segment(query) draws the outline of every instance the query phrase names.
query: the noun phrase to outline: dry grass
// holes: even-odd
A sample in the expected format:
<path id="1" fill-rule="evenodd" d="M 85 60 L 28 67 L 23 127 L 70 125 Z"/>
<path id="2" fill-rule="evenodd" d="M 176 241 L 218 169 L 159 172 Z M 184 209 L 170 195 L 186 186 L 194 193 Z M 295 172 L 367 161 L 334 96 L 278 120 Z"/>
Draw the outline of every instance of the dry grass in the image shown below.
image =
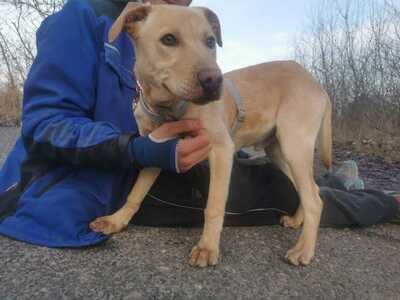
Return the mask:
<path id="1" fill-rule="evenodd" d="M 9 84 L 3 86 L 0 90 L 0 126 L 15 126 L 20 124 L 21 104 L 21 100 L 22 96 L 21 91 L 17 88 Z"/>
<path id="2" fill-rule="evenodd" d="M 365 103 L 354 103 L 348 106 L 347 111 L 339 118 L 335 118 L 334 123 L 334 140 L 338 143 L 342 143 L 351 144 L 353 149 L 359 152 L 383 157 L 390 160 L 396 161 L 400 161 L 400 107 L 396 104 L 374 104 L 369 102 L 367 106 Z"/>
<path id="3" fill-rule="evenodd" d="M 385 107 L 383 110 L 381 106 L 378 108 L 371 104 L 367 105 L 354 103 L 347 107 L 346 112 L 342 114 L 341 118 L 336 117 L 334 121 L 334 139 L 335 143 L 344 143 L 350 145 L 353 150 L 359 152 L 383 157 L 390 160 L 396 161 L 400 161 L 400 109 L 396 105 Z M 10 85 L 5 85 L 0 91 L 0 126 L 18 126 L 20 123 L 21 92 L 16 88 L 14 88 Z"/>

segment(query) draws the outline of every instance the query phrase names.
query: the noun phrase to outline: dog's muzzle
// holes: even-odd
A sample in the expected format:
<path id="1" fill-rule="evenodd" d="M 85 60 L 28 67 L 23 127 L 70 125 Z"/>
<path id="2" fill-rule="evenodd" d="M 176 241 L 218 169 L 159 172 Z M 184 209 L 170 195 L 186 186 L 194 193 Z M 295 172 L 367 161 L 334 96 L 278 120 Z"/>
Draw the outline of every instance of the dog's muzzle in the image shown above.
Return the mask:
<path id="1" fill-rule="evenodd" d="M 205 104 L 209 102 L 218 100 L 220 98 L 222 89 L 223 77 L 221 71 L 217 69 L 212 68 L 201 70 L 198 74 L 198 79 L 199 83 L 202 88 L 203 92 L 203 96 L 195 103 L 199 104 Z"/>

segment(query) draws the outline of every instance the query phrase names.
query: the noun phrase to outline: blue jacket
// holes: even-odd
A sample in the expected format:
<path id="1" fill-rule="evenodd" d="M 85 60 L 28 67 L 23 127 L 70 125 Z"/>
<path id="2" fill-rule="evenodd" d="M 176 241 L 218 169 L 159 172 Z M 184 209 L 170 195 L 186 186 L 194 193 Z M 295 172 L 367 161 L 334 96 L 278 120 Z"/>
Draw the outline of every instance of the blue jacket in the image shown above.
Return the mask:
<path id="1" fill-rule="evenodd" d="M 0 171 L 0 233 L 19 240 L 50 247 L 77 247 L 95 244 L 106 240 L 105 236 L 91 231 L 87 225 L 96 218 L 112 213 L 121 206 L 135 179 L 140 167 L 153 166 L 175 171 L 177 139 L 160 144 L 153 143 L 148 137 L 139 137 L 132 111 L 132 100 L 136 96 L 135 79 L 132 73 L 134 62 L 134 50 L 128 35 L 122 34 L 112 45 L 107 42 L 107 35 L 112 22 L 108 17 L 96 15 L 93 9 L 86 0 L 70 0 L 61 11 L 47 18 L 37 32 L 37 56 L 32 66 L 24 87 L 22 126 L 21 135 Z"/>

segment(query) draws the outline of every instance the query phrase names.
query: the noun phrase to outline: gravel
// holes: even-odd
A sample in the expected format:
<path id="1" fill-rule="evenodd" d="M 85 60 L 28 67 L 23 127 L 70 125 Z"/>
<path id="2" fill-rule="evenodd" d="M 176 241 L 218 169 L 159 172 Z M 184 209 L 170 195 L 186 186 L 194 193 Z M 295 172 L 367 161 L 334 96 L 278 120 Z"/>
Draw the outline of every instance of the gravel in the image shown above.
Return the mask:
<path id="1" fill-rule="evenodd" d="M 167 228 L 156 228 L 129 226 L 127 230 L 114 236 L 105 245 L 76 250 L 43 248 L 0 237 L 0 299 L 202 299 L 400 299 L 400 232 L 398 226 L 389 224 L 362 229 L 335 229 L 325 228 L 320 230 L 316 258 L 310 267 L 294 267 L 286 263 L 283 258 L 286 250 L 295 243 L 299 231 L 285 229 L 278 226 L 225 228 L 223 232 L 220 264 L 214 268 L 196 269 L 186 263 L 188 253 L 199 237 L 201 229 Z M 379 158 L 353 155 L 342 150 L 334 153 L 337 159 L 355 158 L 360 163 L 360 172 L 371 188 L 400 189 L 400 164 L 387 162 Z M 11 148 L 19 131 L 15 128 L 0 128 L 0 163 Z"/>

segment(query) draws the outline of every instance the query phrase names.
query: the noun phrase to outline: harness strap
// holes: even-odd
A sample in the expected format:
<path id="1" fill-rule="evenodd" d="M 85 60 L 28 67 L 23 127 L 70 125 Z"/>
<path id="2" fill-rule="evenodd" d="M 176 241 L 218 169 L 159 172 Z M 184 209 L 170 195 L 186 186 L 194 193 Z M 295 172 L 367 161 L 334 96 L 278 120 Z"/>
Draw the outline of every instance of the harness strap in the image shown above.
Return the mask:
<path id="1" fill-rule="evenodd" d="M 227 79 L 224 79 L 224 83 L 230 93 L 234 99 L 237 109 L 238 112 L 231 129 L 231 136 L 234 136 L 242 123 L 245 121 L 245 111 L 242 98 L 240 94 L 240 93 L 231 80 Z"/>

